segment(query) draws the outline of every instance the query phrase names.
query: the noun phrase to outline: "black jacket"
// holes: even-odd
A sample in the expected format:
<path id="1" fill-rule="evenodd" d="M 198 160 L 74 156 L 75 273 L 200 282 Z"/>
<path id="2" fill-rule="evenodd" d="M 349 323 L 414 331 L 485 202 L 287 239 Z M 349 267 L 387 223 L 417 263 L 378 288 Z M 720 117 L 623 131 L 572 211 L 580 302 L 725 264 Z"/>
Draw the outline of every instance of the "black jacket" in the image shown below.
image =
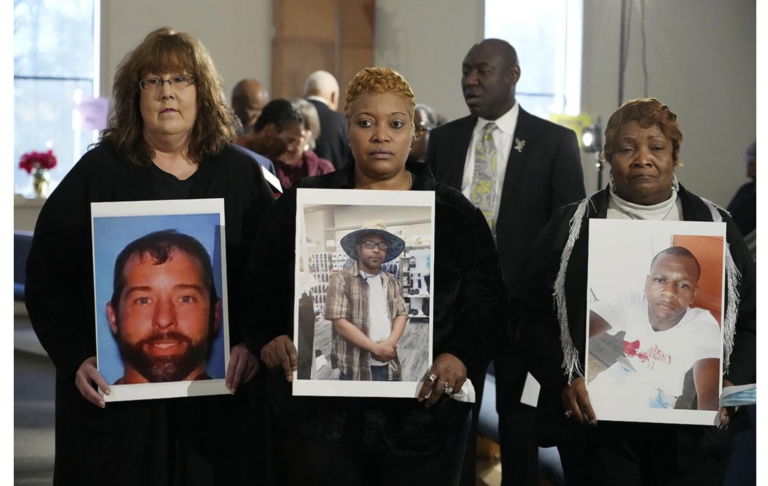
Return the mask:
<path id="1" fill-rule="evenodd" d="M 586 197 L 578 143 L 574 131 L 532 115 L 520 107 L 514 138 L 525 142 L 521 151 L 516 150 L 514 140 L 510 152 L 502 190 L 496 229 L 496 241 L 506 281 L 512 282 L 524 258 L 549 220 L 560 207 Z M 468 116 L 439 127 L 431 132 L 426 161 L 435 175 L 436 180 L 460 191 L 467 155 L 478 117 Z M 508 411 L 520 406 L 519 400 L 526 376 L 522 364 L 511 348 L 511 336 L 505 335 L 503 345 L 495 358 L 497 405 L 499 412 Z"/>
<path id="2" fill-rule="evenodd" d="M 86 401 L 75 387 L 75 373 L 84 360 L 96 355 L 96 349 L 90 203 L 166 199 L 153 189 L 148 168 L 137 168 L 119 159 L 111 143 L 103 142 L 83 156 L 48 199 L 39 216 L 27 265 L 26 302 L 34 330 L 56 367 L 56 443 L 55 484 L 125 484 L 166 485 L 170 468 L 178 458 L 168 458 L 169 441 L 181 428 L 194 432 L 185 446 L 199 458 L 197 478 L 202 484 L 218 484 L 205 474 L 206 459 L 216 464 L 221 472 L 239 474 L 237 462 L 225 457 L 226 451 L 234 453 L 226 442 L 237 416 L 231 410 L 234 398 L 225 396 L 110 403 L 102 410 Z M 227 268 L 231 345 L 241 341 L 242 275 L 262 215 L 274 198 L 258 167 L 249 157 L 231 146 L 199 166 L 191 191 L 190 198 L 224 198 L 226 215 Z M 184 476 L 185 466 L 180 465 L 178 471 L 187 483 L 195 479 Z M 220 480 L 226 483 L 226 473 Z"/>
<path id="3" fill-rule="evenodd" d="M 320 101 L 310 99 L 308 101 L 314 105 L 317 110 L 321 129 L 320 134 L 316 141 L 316 147 L 314 151 L 319 157 L 330 160 L 337 170 L 346 164 L 348 152 L 347 123 L 344 115 L 333 110 L 326 104 Z"/>
<path id="4" fill-rule="evenodd" d="M 433 356 L 451 352 L 466 365 L 469 378 L 476 382 L 493 356 L 501 326 L 508 315 L 508 295 L 491 233 L 480 211 L 456 191 L 435 182 L 428 167 L 420 163 L 408 163 L 407 167 L 414 175 L 413 190 L 436 191 L 433 285 L 434 305 Z M 293 433 L 308 440 L 333 441 L 342 440 L 342 431 L 357 430 L 376 448 L 386 448 L 401 456 L 425 457 L 439 452 L 457 436 L 472 406 L 444 397 L 429 410 L 414 399 L 378 398 L 294 397 L 282 373 L 275 373 L 272 407 L 276 425 L 290 429 Z M 296 191 L 292 189 L 276 201 L 271 213 L 265 217 L 249 272 L 252 278 L 255 320 L 253 328 L 247 331 L 255 351 L 278 335 L 293 335 L 294 259 L 296 204 Z M 348 189 L 354 187 L 354 162 L 335 173 L 300 180 L 298 186 L 304 188 Z"/>

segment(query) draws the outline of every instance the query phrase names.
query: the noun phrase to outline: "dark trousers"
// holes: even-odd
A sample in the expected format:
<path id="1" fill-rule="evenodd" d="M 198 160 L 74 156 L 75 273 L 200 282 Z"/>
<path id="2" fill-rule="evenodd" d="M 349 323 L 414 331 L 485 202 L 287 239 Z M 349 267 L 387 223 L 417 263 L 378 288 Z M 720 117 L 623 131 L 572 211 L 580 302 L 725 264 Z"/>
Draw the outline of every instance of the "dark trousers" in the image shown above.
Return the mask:
<path id="1" fill-rule="evenodd" d="M 468 418 L 458 438 L 437 456 L 426 459 L 398 457 L 386 450 L 378 450 L 359 439 L 335 442 L 302 440 L 285 431 L 273 430 L 273 434 L 278 481 L 281 486 L 302 485 L 365 486 L 422 486 L 436 484 L 443 486 L 458 486 L 465 445 L 472 418 Z"/>
<path id="2" fill-rule="evenodd" d="M 510 486 L 517 485 L 534 486 L 538 485 L 538 446 L 536 442 L 536 409 L 523 404 L 519 404 L 514 409 L 499 413 L 499 431 L 501 450 L 502 486 Z"/>
<path id="3" fill-rule="evenodd" d="M 558 446 L 567 484 L 646 486 L 676 485 L 722 485 L 731 455 L 731 431 L 721 431 L 714 427 L 640 423 L 611 422 L 603 421 L 596 428 L 588 430 L 585 444 L 572 444 Z"/>

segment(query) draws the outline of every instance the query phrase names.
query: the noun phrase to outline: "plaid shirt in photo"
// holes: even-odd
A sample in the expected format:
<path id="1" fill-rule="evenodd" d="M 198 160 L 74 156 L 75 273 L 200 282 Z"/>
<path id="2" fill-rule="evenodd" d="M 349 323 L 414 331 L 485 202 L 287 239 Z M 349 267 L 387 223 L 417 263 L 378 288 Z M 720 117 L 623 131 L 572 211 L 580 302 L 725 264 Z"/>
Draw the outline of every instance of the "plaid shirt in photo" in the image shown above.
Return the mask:
<path id="1" fill-rule="evenodd" d="M 360 273 L 357 264 L 331 276 L 327 292 L 327 299 L 324 317 L 329 320 L 344 318 L 361 330 L 366 336 L 370 336 L 369 301 L 369 286 Z M 371 353 L 347 341 L 333 329 L 331 363 L 333 368 L 337 368 L 343 373 L 358 381 L 371 381 Z M 391 323 L 397 316 L 407 314 L 401 287 L 395 277 L 384 271 L 380 271 L 387 298 L 387 304 Z M 389 380 L 402 380 L 402 370 L 399 358 L 397 356 L 388 363 Z"/>

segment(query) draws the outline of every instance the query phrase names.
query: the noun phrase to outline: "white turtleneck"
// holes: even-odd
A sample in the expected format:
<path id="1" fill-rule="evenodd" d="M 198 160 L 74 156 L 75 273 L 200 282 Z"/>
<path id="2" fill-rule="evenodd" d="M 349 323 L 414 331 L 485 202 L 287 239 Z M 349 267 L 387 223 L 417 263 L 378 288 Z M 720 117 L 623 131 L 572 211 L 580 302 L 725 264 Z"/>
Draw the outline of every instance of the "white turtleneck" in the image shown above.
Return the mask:
<path id="1" fill-rule="evenodd" d="M 673 190 L 670 198 L 664 202 L 654 205 L 645 206 L 632 203 L 625 200 L 616 195 L 613 191 L 610 191 L 609 205 L 607 212 L 607 219 L 655 220 L 676 221 L 680 221 L 682 213 L 682 204 L 677 196 L 677 192 Z"/>

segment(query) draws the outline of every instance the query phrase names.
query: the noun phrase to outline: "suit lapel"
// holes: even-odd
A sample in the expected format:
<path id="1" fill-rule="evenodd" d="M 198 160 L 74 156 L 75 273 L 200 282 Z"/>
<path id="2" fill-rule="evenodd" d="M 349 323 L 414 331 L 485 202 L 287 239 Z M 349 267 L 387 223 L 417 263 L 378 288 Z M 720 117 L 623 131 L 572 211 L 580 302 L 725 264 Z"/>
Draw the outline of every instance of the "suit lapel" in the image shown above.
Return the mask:
<path id="1" fill-rule="evenodd" d="M 474 116 L 468 116 L 461 120 L 461 124 L 457 126 L 455 132 L 449 135 L 451 138 L 451 152 L 450 160 L 451 166 L 448 171 L 448 179 L 445 181 L 447 185 L 460 191 L 461 189 L 467 154 L 472 140 L 473 132 L 478 119 Z"/>
<path id="2" fill-rule="evenodd" d="M 503 217 L 507 210 L 512 211 L 516 200 L 513 196 L 513 191 L 514 185 L 519 176 L 522 172 L 530 149 L 529 145 L 534 142 L 533 138 L 535 123 L 535 118 L 520 107 L 518 118 L 513 138 L 504 179 L 499 210 L 499 214 L 497 220 L 497 225 L 503 223 L 504 219 Z"/>

